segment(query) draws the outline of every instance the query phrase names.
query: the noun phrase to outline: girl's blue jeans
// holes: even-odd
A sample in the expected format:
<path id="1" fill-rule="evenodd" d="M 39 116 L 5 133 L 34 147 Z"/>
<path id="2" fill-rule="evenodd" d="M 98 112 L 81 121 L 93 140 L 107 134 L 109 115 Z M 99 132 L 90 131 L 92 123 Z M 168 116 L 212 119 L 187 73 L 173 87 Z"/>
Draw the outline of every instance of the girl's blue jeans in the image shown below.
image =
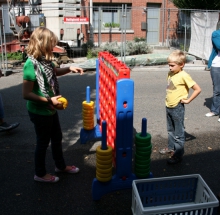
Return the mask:
<path id="1" fill-rule="evenodd" d="M 58 169 L 63 170 L 67 167 L 66 166 L 63 156 L 62 145 L 62 133 L 57 112 L 53 115 L 52 116 L 48 116 L 40 115 L 29 112 L 30 120 L 33 122 L 35 130 L 37 144 L 36 142 L 35 157 L 35 173 L 38 177 L 42 177 L 47 174 L 45 164 L 46 155 L 46 152 L 50 142 L 51 142 L 51 146 L 52 154 L 55 164 Z"/>
<path id="2" fill-rule="evenodd" d="M 184 121 L 185 109 L 184 104 L 180 103 L 176 106 L 177 107 L 171 108 L 166 107 L 167 124 L 168 138 L 168 149 L 171 149 L 175 151 L 174 154 L 174 156 L 181 158 L 183 156 L 184 152 L 185 134 L 184 125 Z"/>
<path id="3" fill-rule="evenodd" d="M 4 117 L 4 111 L 2 98 L 0 93 L 0 119 L 3 119 Z"/>
<path id="4" fill-rule="evenodd" d="M 212 80 L 213 88 L 213 98 L 211 108 L 211 112 L 215 113 L 216 115 L 220 115 L 220 67 L 211 67 L 211 72 L 210 70 Z"/>

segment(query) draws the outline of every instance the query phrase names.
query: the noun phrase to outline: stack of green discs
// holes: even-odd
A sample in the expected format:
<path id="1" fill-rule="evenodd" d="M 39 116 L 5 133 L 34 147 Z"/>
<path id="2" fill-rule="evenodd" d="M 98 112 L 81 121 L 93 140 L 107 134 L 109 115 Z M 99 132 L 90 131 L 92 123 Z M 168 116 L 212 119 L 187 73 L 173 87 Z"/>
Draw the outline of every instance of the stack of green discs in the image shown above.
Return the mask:
<path id="1" fill-rule="evenodd" d="M 152 150 L 151 137 L 152 136 L 148 133 L 146 133 L 146 136 L 141 136 L 141 133 L 137 133 L 135 136 L 136 153 L 135 154 L 135 173 L 138 178 L 146 178 L 149 176 L 150 172 L 150 164 L 151 158 L 150 158 Z"/>

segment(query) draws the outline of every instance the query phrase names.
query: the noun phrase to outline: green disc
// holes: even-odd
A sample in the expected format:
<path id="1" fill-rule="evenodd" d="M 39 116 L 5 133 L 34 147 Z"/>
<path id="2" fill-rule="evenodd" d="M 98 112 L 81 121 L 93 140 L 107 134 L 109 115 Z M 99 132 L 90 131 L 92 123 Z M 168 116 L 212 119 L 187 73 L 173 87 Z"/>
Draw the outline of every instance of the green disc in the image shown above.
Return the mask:
<path id="1" fill-rule="evenodd" d="M 142 169 L 147 169 L 148 168 L 150 163 L 142 165 L 139 164 L 135 162 L 135 168 Z"/>
<path id="2" fill-rule="evenodd" d="M 138 160 L 142 160 L 140 161 L 145 160 L 146 162 L 149 158 L 150 160 L 150 155 L 146 156 L 138 155 L 140 154 L 135 153 L 135 159 Z"/>
<path id="3" fill-rule="evenodd" d="M 141 157 L 150 157 L 151 153 L 151 151 L 145 152 L 141 152 L 143 151 L 136 150 L 136 154 Z"/>
<path id="4" fill-rule="evenodd" d="M 151 143 L 148 147 L 140 146 L 136 145 L 136 149 L 143 151 L 146 151 L 144 152 L 151 150 L 152 149 L 152 145 Z"/>
<path id="5" fill-rule="evenodd" d="M 149 172 L 150 168 L 150 165 L 148 168 L 144 168 L 142 169 L 135 167 L 135 172 L 142 173 L 144 173 Z"/>
<path id="6" fill-rule="evenodd" d="M 145 142 L 140 142 L 136 140 L 135 139 L 135 143 L 136 147 L 149 147 L 151 145 L 151 141 Z"/>
<path id="7" fill-rule="evenodd" d="M 142 173 L 144 174 L 138 173 L 135 172 L 136 176 L 139 178 L 148 178 L 150 173 L 150 171 L 147 173 Z"/>
<path id="8" fill-rule="evenodd" d="M 136 154 L 141 157 L 143 158 L 147 158 L 151 157 L 151 151 L 147 152 L 144 152 L 136 151 Z"/>
<path id="9" fill-rule="evenodd" d="M 147 146 L 149 147 L 142 147 L 136 146 L 136 151 L 147 152 L 151 151 L 152 149 L 152 145 Z"/>
<path id="10" fill-rule="evenodd" d="M 151 142 L 151 136 L 148 132 L 147 134 L 144 138 L 143 136 L 142 138 L 141 133 L 137 133 L 135 136 L 135 143 L 136 141 L 141 142 L 145 142 L 143 143 Z"/>
<path id="11" fill-rule="evenodd" d="M 140 165 L 147 165 L 148 164 L 149 165 L 151 161 L 151 159 L 146 159 L 138 160 L 140 159 L 135 159 L 135 164 Z"/>

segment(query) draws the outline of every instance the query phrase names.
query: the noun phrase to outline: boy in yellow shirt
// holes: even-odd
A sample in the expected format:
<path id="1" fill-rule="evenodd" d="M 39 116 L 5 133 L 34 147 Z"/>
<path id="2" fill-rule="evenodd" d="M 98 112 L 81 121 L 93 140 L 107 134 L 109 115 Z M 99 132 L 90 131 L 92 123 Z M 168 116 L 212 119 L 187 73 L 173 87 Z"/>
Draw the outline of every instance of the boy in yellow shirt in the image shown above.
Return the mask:
<path id="1" fill-rule="evenodd" d="M 168 148 L 162 149 L 159 152 L 162 154 L 166 154 L 170 153 L 171 157 L 167 160 L 168 164 L 174 164 L 178 163 L 182 161 L 182 157 L 184 153 L 185 134 L 184 127 L 184 119 L 185 109 L 184 104 L 188 104 L 200 94 L 201 90 L 199 86 L 196 82 L 192 80 L 191 76 L 183 70 L 183 68 L 186 62 L 186 55 L 181 50 L 176 50 L 171 53 L 167 59 L 170 71 L 169 71 L 167 79 L 168 82 L 166 92 L 166 114 L 167 120 L 168 142 Z M 192 88 L 194 91 L 188 99 L 189 89 Z"/>

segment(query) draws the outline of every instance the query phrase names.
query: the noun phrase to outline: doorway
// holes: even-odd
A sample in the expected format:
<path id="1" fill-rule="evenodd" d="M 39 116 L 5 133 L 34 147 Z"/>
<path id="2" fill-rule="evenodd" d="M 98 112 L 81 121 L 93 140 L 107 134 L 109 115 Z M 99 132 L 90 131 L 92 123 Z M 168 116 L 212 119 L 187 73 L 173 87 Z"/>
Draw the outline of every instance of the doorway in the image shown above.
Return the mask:
<path id="1" fill-rule="evenodd" d="M 160 34 L 159 28 L 160 12 L 161 4 L 153 3 L 147 3 L 147 44 L 152 45 L 158 45 L 159 43 L 159 32 Z"/>

